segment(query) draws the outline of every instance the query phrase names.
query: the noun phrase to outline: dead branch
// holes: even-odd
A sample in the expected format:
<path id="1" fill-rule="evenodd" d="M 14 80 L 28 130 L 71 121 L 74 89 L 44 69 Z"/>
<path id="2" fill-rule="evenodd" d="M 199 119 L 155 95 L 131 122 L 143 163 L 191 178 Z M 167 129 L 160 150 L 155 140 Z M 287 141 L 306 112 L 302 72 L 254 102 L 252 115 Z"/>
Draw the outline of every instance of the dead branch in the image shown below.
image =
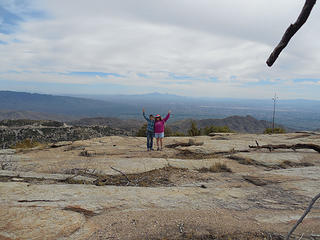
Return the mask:
<path id="1" fill-rule="evenodd" d="M 278 57 L 284 48 L 286 47 L 290 40 L 295 34 L 302 26 L 307 20 L 311 12 L 313 7 L 316 3 L 316 0 L 306 0 L 306 1 L 302 10 L 295 23 L 290 25 L 287 29 L 278 45 L 275 48 L 271 54 L 266 62 L 269 67 L 271 67 Z"/>
<path id="2" fill-rule="evenodd" d="M 289 239 L 291 235 L 295 230 L 298 226 L 303 220 L 310 211 L 314 204 L 320 197 L 320 193 L 314 197 L 311 201 L 308 207 L 305 211 L 304 213 L 296 223 L 292 229 L 291 229 L 286 238 L 286 240 L 290 240 Z"/>
<path id="3" fill-rule="evenodd" d="M 112 167 L 109 167 L 115 171 L 119 172 L 120 173 L 125 177 L 129 184 L 131 182 L 127 175 L 121 171 Z"/>
<path id="4" fill-rule="evenodd" d="M 284 145 L 286 144 L 275 145 L 267 144 L 269 145 L 255 146 L 249 145 L 249 148 L 256 148 L 260 149 L 262 148 L 269 149 L 270 152 L 274 150 L 275 149 L 291 149 L 295 151 L 297 149 L 312 149 L 320 153 L 320 147 L 319 145 L 311 144 L 302 144 Z"/>

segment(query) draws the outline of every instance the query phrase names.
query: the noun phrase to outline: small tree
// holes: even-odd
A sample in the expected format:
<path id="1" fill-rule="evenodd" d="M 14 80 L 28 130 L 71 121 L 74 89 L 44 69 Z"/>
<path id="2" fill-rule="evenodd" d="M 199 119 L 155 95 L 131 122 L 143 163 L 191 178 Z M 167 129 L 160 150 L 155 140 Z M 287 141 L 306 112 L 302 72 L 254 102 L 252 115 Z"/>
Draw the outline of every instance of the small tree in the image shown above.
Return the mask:
<path id="1" fill-rule="evenodd" d="M 188 131 L 188 135 L 191 136 L 199 136 L 201 134 L 200 129 L 197 128 L 197 125 L 195 121 L 192 121 L 191 123 L 191 127 Z"/>
<path id="2" fill-rule="evenodd" d="M 267 128 L 264 130 L 264 134 L 273 134 L 271 133 L 279 134 L 286 133 L 285 129 L 278 127 L 279 128 L 274 128 L 274 130 L 271 128 Z"/>

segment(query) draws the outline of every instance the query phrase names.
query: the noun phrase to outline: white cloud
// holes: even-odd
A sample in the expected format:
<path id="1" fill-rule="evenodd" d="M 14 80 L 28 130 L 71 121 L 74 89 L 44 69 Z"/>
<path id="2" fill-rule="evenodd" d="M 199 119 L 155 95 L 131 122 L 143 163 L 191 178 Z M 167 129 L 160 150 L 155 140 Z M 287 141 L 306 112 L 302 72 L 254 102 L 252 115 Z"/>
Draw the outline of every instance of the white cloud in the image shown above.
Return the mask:
<path id="1" fill-rule="evenodd" d="M 118 84 L 129 87 L 152 87 L 187 95 L 210 95 L 248 97 L 268 97 L 276 90 L 284 91 L 283 95 L 295 97 L 293 93 L 283 87 L 290 79 L 301 78 L 319 78 L 320 46 L 315 39 L 320 39 L 316 24 L 320 18 L 316 5 L 310 19 L 281 55 L 273 68 L 266 67 L 265 61 L 289 24 L 296 20 L 304 1 L 287 1 L 266 0 L 250 1 L 172 0 L 153 1 L 147 0 L 111 0 L 107 1 L 63 0 L 33 0 L 31 6 L 47 12 L 48 17 L 44 19 L 34 19 L 21 23 L 20 30 L 5 38 L 10 44 L 0 46 L 1 55 L 0 64 L 0 79 L 36 82 L 78 83 L 95 84 L 100 82 Z M 127 77 L 67 76 L 59 73 L 75 72 L 73 71 L 118 73 Z M 170 77 L 170 73 L 180 76 L 189 76 L 188 80 Z M 277 83 L 259 86 L 260 79 Z M 7 73 L 9 71 L 29 71 L 29 74 Z M 137 73 L 146 74 L 148 78 L 140 77 Z M 217 78 L 218 82 L 210 82 L 210 78 Z"/>

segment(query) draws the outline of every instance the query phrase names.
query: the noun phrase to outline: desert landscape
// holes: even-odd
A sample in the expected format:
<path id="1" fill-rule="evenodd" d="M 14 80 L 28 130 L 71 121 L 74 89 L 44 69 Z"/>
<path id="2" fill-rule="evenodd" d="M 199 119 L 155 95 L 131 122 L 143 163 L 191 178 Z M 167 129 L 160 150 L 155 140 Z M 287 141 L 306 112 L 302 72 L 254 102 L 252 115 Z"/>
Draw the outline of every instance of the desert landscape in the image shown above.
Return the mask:
<path id="1" fill-rule="evenodd" d="M 266 149 L 256 147 L 268 144 L 282 144 L 291 145 L 305 143 L 320 145 L 320 134 L 316 132 L 281 134 L 243 134 L 229 133 L 195 137 L 169 137 L 165 139 L 165 147 L 163 151 L 146 152 L 146 139 L 141 137 L 112 136 L 76 141 L 67 141 L 50 144 L 44 144 L 31 148 L 4 149 L 0 151 L 1 162 L 0 181 L 0 239 L 283 239 L 303 213 L 314 196 L 320 192 L 320 153 L 311 149 Z M 297 239 L 320 239 L 320 205 L 318 201 L 293 235 Z M 249 149 L 249 145 L 257 146 Z"/>

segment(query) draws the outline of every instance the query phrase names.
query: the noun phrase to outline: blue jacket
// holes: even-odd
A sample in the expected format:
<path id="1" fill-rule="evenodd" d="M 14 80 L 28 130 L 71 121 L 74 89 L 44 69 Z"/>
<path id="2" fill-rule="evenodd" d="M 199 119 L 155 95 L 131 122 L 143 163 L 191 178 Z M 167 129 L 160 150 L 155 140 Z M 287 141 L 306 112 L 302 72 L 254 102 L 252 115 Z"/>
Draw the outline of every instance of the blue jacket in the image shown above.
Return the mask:
<path id="1" fill-rule="evenodd" d="M 146 117 L 145 112 L 143 112 L 143 116 L 146 120 L 148 122 L 147 127 L 147 132 L 154 132 L 154 125 L 155 121 L 154 120 L 150 120 L 150 118 Z"/>

